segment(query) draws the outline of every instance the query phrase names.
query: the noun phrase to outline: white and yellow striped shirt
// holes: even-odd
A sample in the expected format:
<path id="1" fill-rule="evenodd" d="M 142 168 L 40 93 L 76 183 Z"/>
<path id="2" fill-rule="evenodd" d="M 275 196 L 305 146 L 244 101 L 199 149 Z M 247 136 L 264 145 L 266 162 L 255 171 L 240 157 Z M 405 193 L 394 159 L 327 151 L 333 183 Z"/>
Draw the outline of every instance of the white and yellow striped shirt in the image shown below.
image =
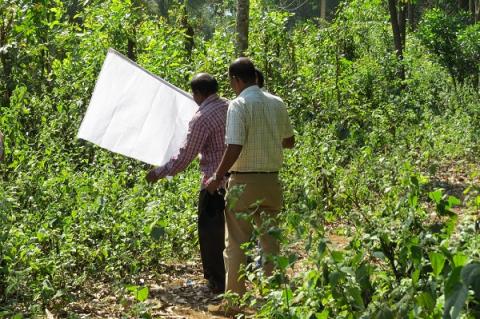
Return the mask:
<path id="1" fill-rule="evenodd" d="M 258 86 L 254 85 L 243 90 L 238 97 L 230 102 L 227 114 L 226 135 L 226 144 L 242 145 L 243 147 L 239 157 L 230 170 L 240 172 L 275 172 L 280 170 L 283 160 L 283 152 L 282 143 L 283 139 L 288 138 L 294 135 L 285 105 L 282 100 L 278 97 L 261 90 Z"/>

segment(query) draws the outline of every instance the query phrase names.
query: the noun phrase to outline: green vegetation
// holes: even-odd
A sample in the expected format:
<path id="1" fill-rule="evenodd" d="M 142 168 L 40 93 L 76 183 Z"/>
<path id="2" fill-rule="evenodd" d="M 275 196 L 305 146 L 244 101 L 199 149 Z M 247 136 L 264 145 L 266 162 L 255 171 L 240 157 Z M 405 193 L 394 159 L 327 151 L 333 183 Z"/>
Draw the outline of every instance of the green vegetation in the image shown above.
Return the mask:
<path id="1" fill-rule="evenodd" d="M 296 18 L 268 1 L 251 1 L 249 55 L 266 75 L 267 89 L 285 99 L 297 132 L 298 148 L 287 152 L 282 176 L 285 188 L 284 228 L 273 230 L 284 240 L 284 253 L 276 260 L 279 272 L 271 278 L 263 278 L 254 267 L 247 267 L 246 274 L 254 286 L 243 302 L 259 307 L 258 316 L 266 318 L 478 318 L 480 314 L 480 240 L 477 217 L 480 206 L 479 162 L 480 108 L 479 76 L 480 30 L 465 13 L 426 8 L 417 30 L 409 26 L 402 61 L 396 56 L 386 3 L 379 0 L 354 0 L 341 3 L 332 22 Z M 0 318 L 21 314 L 30 317 L 43 312 L 45 308 L 58 310 L 74 300 L 74 293 L 90 281 L 101 280 L 131 284 L 128 279 L 176 259 L 185 260 L 196 254 L 196 196 L 199 180 L 197 163 L 169 182 L 147 185 L 144 178 L 148 167 L 75 138 L 107 49 L 111 47 L 135 59 L 141 65 L 185 90 L 192 74 L 204 70 L 216 76 L 225 97 L 232 97 L 226 76 L 227 65 L 234 59 L 234 14 L 217 17 L 213 26 L 205 21 L 206 14 L 190 15 L 191 8 L 170 4 L 168 14 L 159 15 L 147 2 L 130 0 L 84 1 L 4 1 L 0 2 L 0 40 L 1 82 L 0 127 L 6 138 L 6 160 L 0 166 Z M 129 285 L 139 303 L 148 298 L 148 290 Z M 344 246 L 331 243 L 332 234 L 346 239 Z M 213 9 L 223 13 L 230 8 L 231 0 Z M 405 69 L 405 81 L 398 75 L 401 68 Z"/>

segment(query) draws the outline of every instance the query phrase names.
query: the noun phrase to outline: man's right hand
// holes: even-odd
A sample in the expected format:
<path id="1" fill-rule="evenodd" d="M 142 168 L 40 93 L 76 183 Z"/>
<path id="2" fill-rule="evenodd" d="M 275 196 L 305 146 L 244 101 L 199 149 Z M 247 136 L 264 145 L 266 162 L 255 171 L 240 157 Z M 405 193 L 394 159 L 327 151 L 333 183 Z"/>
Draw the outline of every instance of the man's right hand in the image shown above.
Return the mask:
<path id="1" fill-rule="evenodd" d="M 159 178 L 158 178 L 156 173 L 156 169 L 153 169 L 147 174 L 146 179 L 148 182 L 152 183 L 156 182 Z"/>

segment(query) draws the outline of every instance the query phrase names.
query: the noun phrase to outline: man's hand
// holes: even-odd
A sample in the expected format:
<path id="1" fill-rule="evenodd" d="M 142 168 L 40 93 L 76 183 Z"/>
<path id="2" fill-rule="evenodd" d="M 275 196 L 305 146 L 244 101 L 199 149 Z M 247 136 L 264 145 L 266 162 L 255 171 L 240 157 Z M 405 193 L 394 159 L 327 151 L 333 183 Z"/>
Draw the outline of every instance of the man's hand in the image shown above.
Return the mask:
<path id="1" fill-rule="evenodd" d="M 293 148 L 295 144 L 295 140 L 294 136 L 290 136 L 292 137 L 284 138 L 282 141 L 282 147 L 284 148 L 291 149 Z"/>
<path id="2" fill-rule="evenodd" d="M 157 182 L 156 181 L 160 178 L 158 177 L 157 176 L 156 170 L 155 168 L 151 170 L 150 170 L 146 177 L 146 180 L 151 183 Z"/>
<path id="3" fill-rule="evenodd" d="M 207 180 L 206 185 L 206 190 L 211 194 L 215 193 L 215 192 L 218 188 L 221 182 L 221 180 L 216 180 L 211 177 L 211 178 Z"/>

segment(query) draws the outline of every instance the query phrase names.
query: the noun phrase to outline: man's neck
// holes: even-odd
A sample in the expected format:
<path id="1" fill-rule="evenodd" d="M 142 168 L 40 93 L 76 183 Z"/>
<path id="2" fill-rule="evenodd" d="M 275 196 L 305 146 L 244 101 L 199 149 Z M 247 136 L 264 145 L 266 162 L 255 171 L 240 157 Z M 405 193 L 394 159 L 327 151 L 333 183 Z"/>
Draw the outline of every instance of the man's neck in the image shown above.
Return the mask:
<path id="1" fill-rule="evenodd" d="M 247 83 L 249 84 L 244 84 L 242 88 L 241 86 L 239 93 L 237 94 L 239 95 L 246 89 L 255 85 L 257 84 L 255 83 Z"/>

